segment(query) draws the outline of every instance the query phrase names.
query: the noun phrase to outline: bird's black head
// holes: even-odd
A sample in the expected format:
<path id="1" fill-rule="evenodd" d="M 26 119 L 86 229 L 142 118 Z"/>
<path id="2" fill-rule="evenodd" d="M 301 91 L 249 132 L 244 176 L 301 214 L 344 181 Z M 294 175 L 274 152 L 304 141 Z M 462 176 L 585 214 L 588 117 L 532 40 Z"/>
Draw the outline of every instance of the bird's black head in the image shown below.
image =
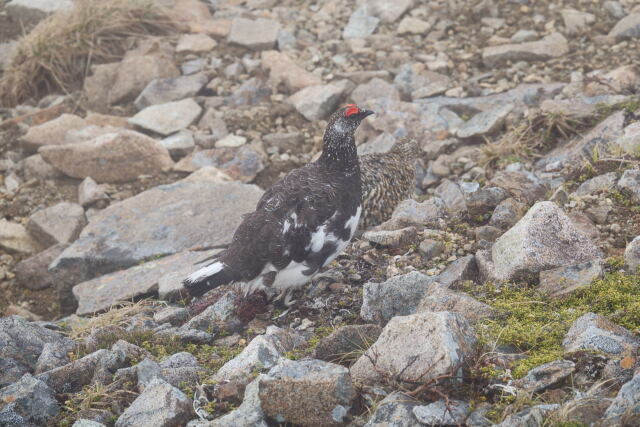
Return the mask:
<path id="1" fill-rule="evenodd" d="M 352 135 L 360 124 L 363 119 L 375 112 L 364 109 L 360 109 L 356 104 L 348 104 L 337 110 L 330 118 L 327 128 L 327 133 L 332 133 L 336 135 Z"/>

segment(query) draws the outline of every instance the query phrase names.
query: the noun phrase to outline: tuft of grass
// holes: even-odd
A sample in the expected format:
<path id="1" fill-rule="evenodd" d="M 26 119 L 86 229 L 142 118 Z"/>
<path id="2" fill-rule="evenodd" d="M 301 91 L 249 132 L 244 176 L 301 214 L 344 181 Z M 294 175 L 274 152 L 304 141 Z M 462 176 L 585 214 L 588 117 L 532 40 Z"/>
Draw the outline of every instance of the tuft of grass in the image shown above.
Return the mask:
<path id="1" fill-rule="evenodd" d="M 155 34 L 166 34 L 174 29 L 174 25 L 162 9 L 155 5 L 153 0 L 77 0 L 71 10 L 59 12 L 40 22 L 31 32 L 20 39 L 13 57 L 0 82 L 0 105 L 13 106 L 32 97 L 39 97 L 55 91 L 69 92 L 80 87 L 92 63 L 114 62 L 122 58 L 126 51 L 129 38 Z"/>
<path id="2" fill-rule="evenodd" d="M 128 321 L 133 317 L 142 313 L 151 311 L 155 307 L 167 304 L 160 301 L 155 301 L 148 299 L 144 299 L 136 302 L 123 302 L 113 306 L 106 312 L 91 318 L 82 318 L 71 326 L 70 338 L 77 340 L 88 336 L 93 328 L 98 328 L 108 326 L 126 326 Z"/>
<path id="3" fill-rule="evenodd" d="M 575 291 L 565 299 L 550 299 L 533 287 L 521 287 L 511 286 L 497 287 L 490 283 L 475 291 L 477 298 L 493 307 L 497 313 L 497 317 L 480 321 L 477 330 L 481 341 L 487 345 L 501 345 L 514 347 L 528 357 L 516 362 L 512 370 L 513 376 L 517 378 L 524 376 L 530 369 L 563 357 L 562 341 L 572 322 L 587 312 L 593 312 L 607 317 L 616 323 L 637 333 L 640 331 L 640 274 L 627 275 L 619 271 L 607 273 L 602 279 L 594 280 L 591 285 Z"/>
<path id="4" fill-rule="evenodd" d="M 488 141 L 481 149 L 483 166 L 493 168 L 507 164 L 516 160 L 520 161 L 534 159 L 557 145 L 558 141 L 565 140 L 580 133 L 580 131 L 588 125 L 587 120 L 559 113 L 538 112 L 520 122 L 498 140 L 494 142 Z"/>

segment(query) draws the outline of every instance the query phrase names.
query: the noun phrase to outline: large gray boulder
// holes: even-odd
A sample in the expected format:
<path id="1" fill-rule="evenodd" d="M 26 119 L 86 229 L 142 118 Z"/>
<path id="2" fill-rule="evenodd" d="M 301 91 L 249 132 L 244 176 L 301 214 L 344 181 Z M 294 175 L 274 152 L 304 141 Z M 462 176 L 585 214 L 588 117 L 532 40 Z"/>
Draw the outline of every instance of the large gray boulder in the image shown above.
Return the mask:
<path id="1" fill-rule="evenodd" d="M 170 255 L 192 248 L 218 246 L 229 242 L 244 213 L 254 210 L 262 192 L 258 187 L 234 182 L 196 181 L 186 179 L 172 184 L 155 187 L 126 200 L 112 205 L 95 216 L 76 241 L 53 262 L 50 268 L 63 272 L 70 283 L 76 283 L 120 269 L 131 267 L 143 261 L 165 255 Z"/>
<path id="2" fill-rule="evenodd" d="M 115 423 L 115 427 L 137 427 L 141 426 L 168 427 L 175 427 L 186 424 L 193 416 L 192 400 L 187 397 L 182 391 L 172 386 L 163 380 L 156 377 L 146 386 L 144 390 L 122 414 Z"/>
<path id="3" fill-rule="evenodd" d="M 56 400 L 54 391 L 43 382 L 35 378 L 29 374 L 25 374 L 19 381 L 0 390 L 0 425 L 7 427 L 21 427 L 34 424 L 39 425 L 49 425 L 58 414 L 60 409 Z"/>
<path id="4" fill-rule="evenodd" d="M 50 343 L 57 346 L 71 351 L 75 346 L 74 342 L 66 338 L 57 332 L 50 330 L 27 321 L 21 317 L 17 316 L 0 318 L 0 358 L 13 360 L 20 365 L 32 372 L 36 368 L 36 364 L 43 350 L 45 344 Z"/>
<path id="5" fill-rule="evenodd" d="M 107 274 L 81 283 L 73 287 L 73 294 L 78 302 L 78 308 L 75 314 L 82 315 L 94 313 L 108 309 L 117 302 L 126 301 L 139 296 L 152 294 L 158 292 L 160 280 L 166 276 L 181 272 L 184 278 L 190 269 L 194 269 L 195 264 L 209 258 L 218 250 L 200 252 L 190 251 L 185 251 L 123 270 Z"/>
<path id="6" fill-rule="evenodd" d="M 444 374 L 456 375 L 467 360 L 475 354 L 477 341 L 471 326 L 461 314 L 448 312 L 425 312 L 406 316 L 399 316 L 392 318 L 383 330 L 379 338 L 351 368 L 351 374 L 354 382 L 362 384 L 382 383 L 392 378 L 401 382 L 418 380 L 424 382 Z"/>
<path id="7" fill-rule="evenodd" d="M 640 339 L 624 328 L 599 315 L 592 313 L 587 313 L 579 318 L 574 322 L 564 338 L 562 345 L 565 352 L 571 352 L 581 350 L 589 350 L 604 353 L 613 356 L 622 356 L 634 354 L 640 347 Z"/>
<path id="8" fill-rule="evenodd" d="M 587 236 L 578 231 L 570 219 L 558 206 L 551 202 L 540 202 L 535 204 L 519 222 L 513 227 L 497 239 L 491 250 L 494 267 L 494 273 L 496 280 L 510 280 L 535 275 L 541 271 L 563 266 L 573 265 L 602 257 L 602 253 Z"/>
<path id="9" fill-rule="evenodd" d="M 282 358 L 259 382 L 259 394 L 263 411 L 269 416 L 280 422 L 288 422 L 301 425 L 342 425 L 356 395 L 355 389 L 352 384 L 348 369 L 342 366 L 313 359 L 297 361 Z"/>

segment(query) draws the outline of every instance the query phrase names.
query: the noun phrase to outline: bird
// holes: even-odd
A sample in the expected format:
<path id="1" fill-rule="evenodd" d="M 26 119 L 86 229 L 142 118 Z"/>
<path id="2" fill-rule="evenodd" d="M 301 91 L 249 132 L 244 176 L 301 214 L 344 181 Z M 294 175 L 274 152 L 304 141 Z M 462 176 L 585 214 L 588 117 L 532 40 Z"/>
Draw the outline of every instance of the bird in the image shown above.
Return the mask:
<path id="1" fill-rule="evenodd" d="M 390 218 L 395 208 L 402 201 L 412 197 L 415 187 L 415 162 L 420 152 L 417 140 L 406 137 L 396 141 L 390 150 L 384 153 L 375 153 L 362 156 L 360 160 L 362 192 L 362 212 L 359 229 L 365 230 L 380 224 L 384 222 Z"/>
<path id="2" fill-rule="evenodd" d="M 285 305 L 290 306 L 292 291 L 308 283 L 321 268 L 327 265 L 343 251 L 356 232 L 362 210 L 360 166 L 355 143 L 354 133 L 362 121 L 374 111 L 359 108 L 356 104 L 346 104 L 330 116 L 323 138 L 322 152 L 317 160 L 290 172 L 270 187 L 260 199 L 254 212 L 246 214 L 234 234 L 229 246 L 207 264 L 186 277 L 183 283 L 186 290 L 194 297 L 198 297 L 212 289 L 225 284 L 237 284 L 247 295 L 259 291 L 264 291 L 278 300 L 283 299 Z"/>

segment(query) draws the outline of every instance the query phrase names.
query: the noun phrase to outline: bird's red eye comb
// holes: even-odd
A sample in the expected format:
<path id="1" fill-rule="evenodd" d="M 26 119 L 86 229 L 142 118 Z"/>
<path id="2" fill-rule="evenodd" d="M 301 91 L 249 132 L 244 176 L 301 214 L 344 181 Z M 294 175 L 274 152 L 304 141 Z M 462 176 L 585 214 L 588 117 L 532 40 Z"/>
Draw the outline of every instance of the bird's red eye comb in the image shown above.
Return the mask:
<path id="1" fill-rule="evenodd" d="M 360 109 L 354 104 L 347 104 L 345 107 L 347 108 L 345 112 L 345 116 L 348 117 L 354 114 L 358 114 L 360 111 Z"/>

